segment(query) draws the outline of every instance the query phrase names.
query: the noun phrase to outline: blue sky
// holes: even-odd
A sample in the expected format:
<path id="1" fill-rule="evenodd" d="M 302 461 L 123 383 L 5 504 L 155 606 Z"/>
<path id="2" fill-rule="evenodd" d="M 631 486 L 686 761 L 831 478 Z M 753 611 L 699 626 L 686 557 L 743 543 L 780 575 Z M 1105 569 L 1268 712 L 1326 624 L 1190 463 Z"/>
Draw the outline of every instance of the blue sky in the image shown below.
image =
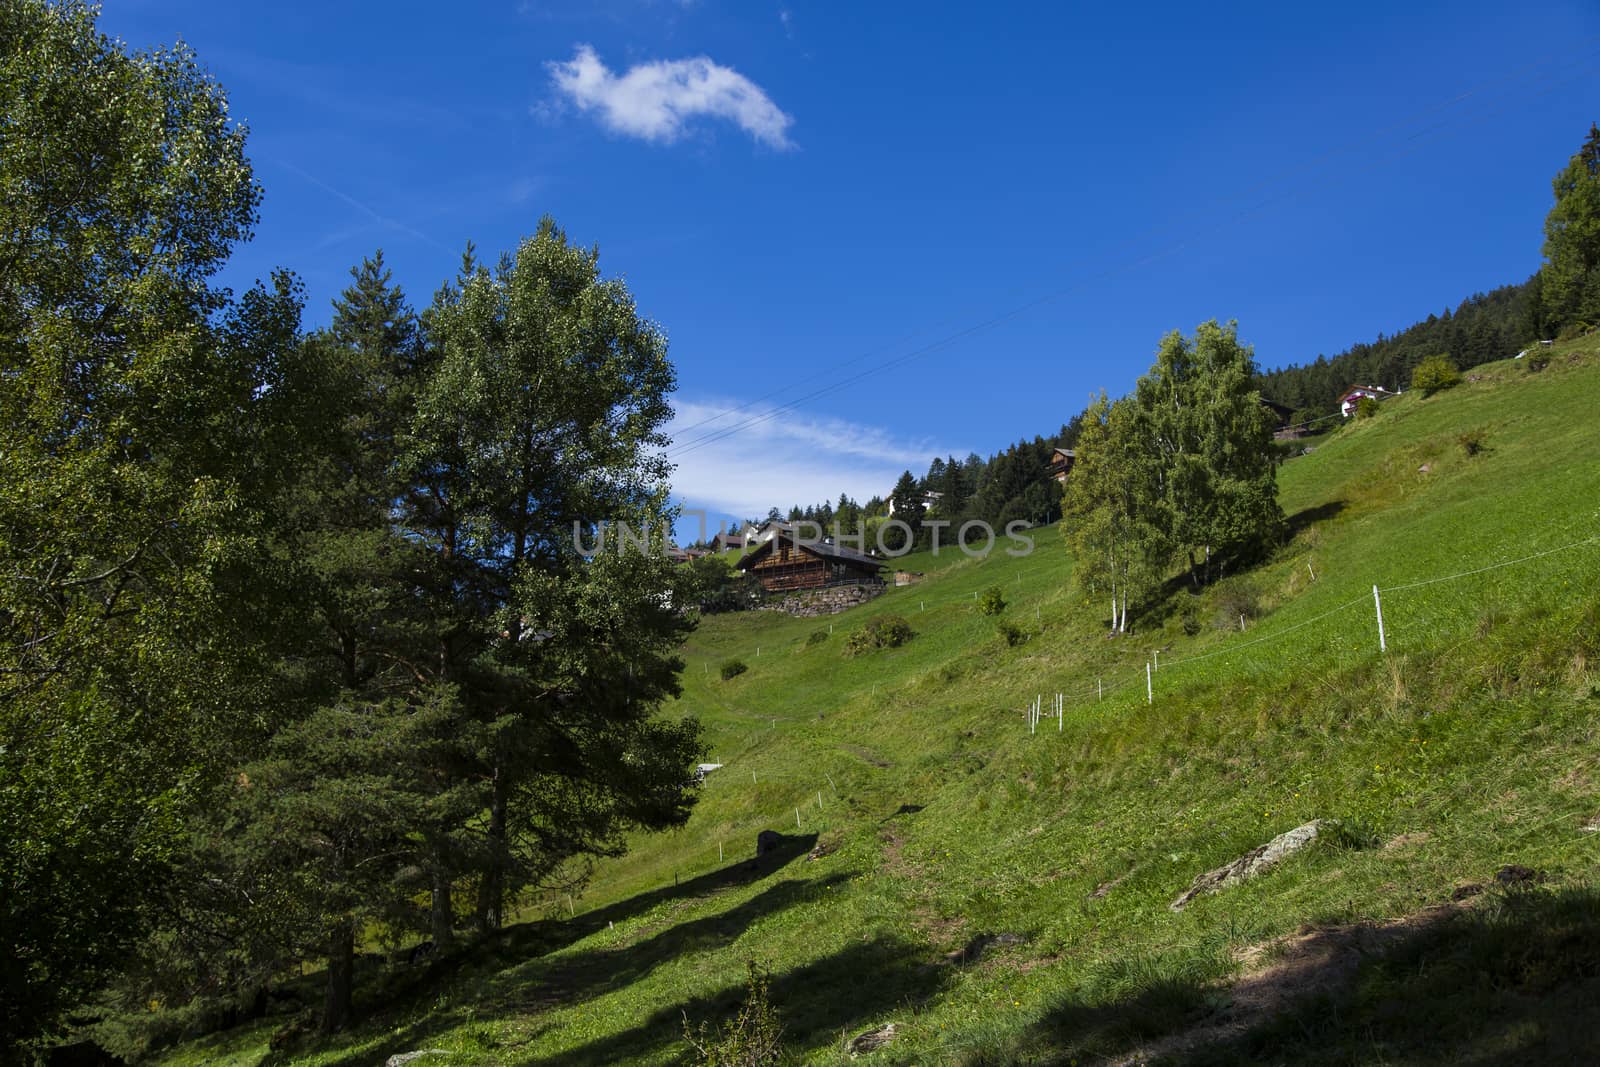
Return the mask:
<path id="1" fill-rule="evenodd" d="M 1600 112 L 1600 8 L 1591 3 L 993 5 L 775 0 L 257 4 L 108 0 L 101 27 L 137 48 L 185 38 L 228 90 L 266 194 L 256 239 L 238 252 L 226 279 L 237 288 L 281 265 L 300 273 L 308 288 L 308 325 L 323 323 L 350 267 L 379 246 L 417 305 L 456 269 L 465 240 L 491 255 L 512 247 L 548 212 L 630 284 L 644 312 L 667 330 L 680 378 L 676 485 L 689 505 L 742 516 L 849 493 L 864 500 L 938 453 L 991 452 L 1024 435 L 1053 432 L 1102 387 L 1118 395 L 1147 367 L 1163 332 L 1233 318 L 1266 367 L 1304 360 L 1401 328 L 1474 292 L 1523 279 L 1536 268 L 1551 179 Z M 847 384 L 845 379 L 893 360 L 891 368 Z"/>

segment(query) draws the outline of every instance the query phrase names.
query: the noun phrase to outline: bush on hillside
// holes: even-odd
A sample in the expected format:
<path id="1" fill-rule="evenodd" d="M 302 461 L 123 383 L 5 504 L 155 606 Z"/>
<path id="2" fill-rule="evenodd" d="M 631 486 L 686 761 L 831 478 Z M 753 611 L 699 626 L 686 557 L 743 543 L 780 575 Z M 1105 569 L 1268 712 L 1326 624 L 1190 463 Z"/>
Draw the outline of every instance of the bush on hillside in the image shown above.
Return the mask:
<path id="1" fill-rule="evenodd" d="M 735 659 L 724 662 L 720 668 L 720 676 L 725 682 L 747 671 L 749 667 L 743 661 Z"/>
<path id="2" fill-rule="evenodd" d="M 1456 386 L 1462 381 L 1461 373 L 1448 356 L 1439 355 L 1425 358 L 1413 371 L 1411 382 L 1413 389 L 1421 390 L 1425 396 L 1430 396 L 1439 391 Z"/>
<path id="3" fill-rule="evenodd" d="M 825 642 L 829 636 L 828 632 L 824 630 L 816 630 L 809 635 L 806 643 L 808 647 L 817 645 Z"/>
<path id="4" fill-rule="evenodd" d="M 981 613 L 986 616 L 997 616 L 1004 612 L 1006 605 L 1001 588 L 993 585 L 983 593 L 978 602 L 978 606 Z"/>
<path id="5" fill-rule="evenodd" d="M 1374 397 L 1360 397 L 1356 406 L 1356 418 L 1361 419 L 1369 419 L 1377 415 L 1379 410 L 1379 403 Z"/>
<path id="6" fill-rule="evenodd" d="M 1020 627 L 1008 621 L 1002 620 L 996 620 L 996 631 L 1008 647 L 1016 647 L 1025 643 L 1028 638 L 1027 632 Z"/>
<path id="7" fill-rule="evenodd" d="M 914 636 L 908 622 L 901 616 L 888 615 L 873 620 L 862 629 L 851 633 L 845 642 L 844 653 L 847 657 L 882 649 L 898 647 Z"/>
<path id="8" fill-rule="evenodd" d="M 1556 341 L 1568 341 L 1577 339 L 1586 335 L 1595 329 L 1589 322 L 1577 321 L 1564 326 L 1556 335 Z"/>
<path id="9" fill-rule="evenodd" d="M 735 1019 L 713 1031 L 703 1020 L 697 1028 L 690 1026 L 686 1014 L 684 1018 L 684 1037 L 695 1053 L 694 1063 L 699 1067 L 770 1067 L 779 1063 L 782 1057 L 781 1026 L 770 1000 L 768 971 L 753 961 L 747 961 L 747 993 Z"/>

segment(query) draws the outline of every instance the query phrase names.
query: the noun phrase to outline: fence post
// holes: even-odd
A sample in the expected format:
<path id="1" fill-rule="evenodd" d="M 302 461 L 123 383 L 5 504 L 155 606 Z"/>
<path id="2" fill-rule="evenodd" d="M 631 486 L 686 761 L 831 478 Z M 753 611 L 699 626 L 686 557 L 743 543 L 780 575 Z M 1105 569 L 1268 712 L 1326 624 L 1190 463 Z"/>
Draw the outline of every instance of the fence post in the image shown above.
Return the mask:
<path id="1" fill-rule="evenodd" d="M 1147 703 L 1153 704 L 1153 692 L 1152 671 L 1151 664 L 1147 661 Z"/>
<path id="2" fill-rule="evenodd" d="M 1103 679 L 1097 678 L 1097 692 L 1099 701 L 1103 701 Z"/>
<path id="3" fill-rule="evenodd" d="M 1382 613 L 1382 608 L 1379 587 L 1375 584 L 1373 588 L 1380 645 L 1380 652 L 1386 652 L 1386 637 Z"/>

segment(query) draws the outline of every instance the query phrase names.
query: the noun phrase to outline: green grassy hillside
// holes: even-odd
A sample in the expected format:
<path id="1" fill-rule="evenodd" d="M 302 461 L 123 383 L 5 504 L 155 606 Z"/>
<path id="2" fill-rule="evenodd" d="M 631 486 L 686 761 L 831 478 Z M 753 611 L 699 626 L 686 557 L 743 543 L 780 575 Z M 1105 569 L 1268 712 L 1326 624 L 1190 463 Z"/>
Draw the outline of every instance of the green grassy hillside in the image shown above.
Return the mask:
<path id="1" fill-rule="evenodd" d="M 532 903 L 523 924 L 492 943 L 408 978 L 351 1033 L 267 1051 L 280 1016 L 173 1050 L 162 1063 L 378 1064 L 395 1051 L 444 1048 L 436 1064 L 684 1063 L 683 1024 L 727 1019 L 742 998 L 746 960 L 766 966 L 791 1061 L 845 1063 L 844 1038 L 892 1021 L 895 1040 L 863 1059 L 873 1063 L 1087 1063 L 1147 1052 L 1195 1062 L 1428 1063 L 1586 1059 L 1600 1027 L 1600 900 L 1592 887 L 1600 835 L 1583 831 L 1600 806 L 1600 476 L 1600 344 L 1593 338 L 1561 347 L 1542 374 L 1511 362 L 1476 368 L 1473 381 L 1428 399 L 1409 394 L 1324 439 L 1280 470 L 1281 498 L 1293 538 L 1270 564 L 1194 595 L 1179 584 L 1129 638 L 1105 637 L 1105 609 L 1078 596 L 1060 531 L 1038 529 L 1032 555 L 971 560 L 950 552 L 906 559 L 925 579 L 830 620 L 755 613 L 708 617 L 687 647 L 681 710 L 705 722 L 714 771 L 686 828 L 638 840 L 627 857 L 602 864 L 576 899 Z M 1200 873 L 1316 817 L 1340 827 L 1268 874 L 1171 912 L 1167 905 Z M 846 658 L 844 635 L 888 613 L 904 615 L 916 636 L 901 648 Z M 1028 641 L 1009 648 L 974 597 L 998 585 Z M 1066 711 L 1028 732 L 1025 706 L 1060 692 Z M 750 864 L 760 829 L 789 835 L 780 856 Z M 1379 653 L 1371 588 L 1381 586 L 1389 650 Z M 1506 889 L 1493 876 L 1509 863 L 1538 873 Z M 1341 952 L 1357 936 L 1382 939 L 1382 951 Z M 717 667 L 737 657 L 749 671 L 723 682 Z M 1144 665 L 1159 651 L 1150 703 Z"/>

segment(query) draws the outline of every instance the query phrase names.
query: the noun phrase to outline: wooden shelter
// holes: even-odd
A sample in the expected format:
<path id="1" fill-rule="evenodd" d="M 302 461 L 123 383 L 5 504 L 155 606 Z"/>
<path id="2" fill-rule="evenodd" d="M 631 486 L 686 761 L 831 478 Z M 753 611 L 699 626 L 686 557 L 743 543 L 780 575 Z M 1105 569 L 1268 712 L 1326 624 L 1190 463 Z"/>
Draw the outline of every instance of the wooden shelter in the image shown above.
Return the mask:
<path id="1" fill-rule="evenodd" d="M 778 528 L 771 537 L 736 563 L 739 569 L 755 575 L 765 590 L 770 593 L 819 588 L 848 583 L 881 583 L 882 562 L 858 551 L 834 544 L 804 540 L 797 537 L 793 528 L 785 525 Z"/>
<path id="2" fill-rule="evenodd" d="M 1055 447 L 1047 471 L 1048 475 L 1059 483 L 1066 483 L 1075 462 L 1075 450 Z"/>

